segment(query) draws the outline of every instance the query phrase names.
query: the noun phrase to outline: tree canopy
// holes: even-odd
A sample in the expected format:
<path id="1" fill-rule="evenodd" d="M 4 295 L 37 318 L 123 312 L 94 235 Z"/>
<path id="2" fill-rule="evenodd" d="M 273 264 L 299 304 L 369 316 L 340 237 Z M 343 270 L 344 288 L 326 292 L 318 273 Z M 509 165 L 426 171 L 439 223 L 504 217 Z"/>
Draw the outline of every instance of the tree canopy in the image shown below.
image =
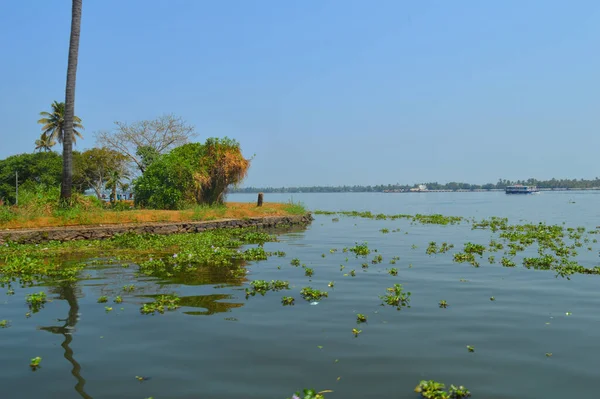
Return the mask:
<path id="1" fill-rule="evenodd" d="M 96 133 L 97 139 L 99 144 L 124 154 L 143 173 L 149 165 L 149 161 L 155 159 L 156 155 L 163 154 L 176 147 L 187 143 L 189 139 L 195 136 L 195 128 L 188 124 L 181 118 L 168 113 L 153 120 L 144 120 L 131 123 L 121 122 L 115 122 L 116 128 L 112 131 L 103 131 Z"/>
<path id="2" fill-rule="evenodd" d="M 9 203 L 15 203 L 15 182 L 17 172 L 20 187 L 27 188 L 35 186 L 50 187 L 58 187 L 61 181 L 62 165 L 62 157 L 58 154 L 54 152 L 39 152 L 37 153 L 30 153 L 11 156 L 0 161 L 0 198 Z"/>
<path id="3" fill-rule="evenodd" d="M 40 112 L 41 120 L 40 118 L 37 123 L 42 124 L 42 134 L 39 141 L 44 141 L 52 147 L 56 141 L 62 144 L 64 140 L 65 116 L 65 103 L 55 101 L 51 104 L 52 112 Z M 76 141 L 76 137 L 83 138 L 83 137 L 79 130 L 83 130 L 84 128 L 79 117 L 75 116 L 73 118 L 73 133 L 72 138 L 74 144 Z M 39 143 L 36 140 L 36 145 Z"/>
<path id="4" fill-rule="evenodd" d="M 192 204 L 213 204 L 222 203 L 228 187 L 240 183 L 245 177 L 250 165 L 250 160 L 244 158 L 238 142 L 227 138 L 220 139 L 210 138 L 204 144 L 196 143 L 185 144 L 157 158 L 133 184 L 136 204 L 144 207 L 162 209 L 179 209 Z"/>
<path id="5" fill-rule="evenodd" d="M 93 189 L 99 199 L 101 199 L 103 190 L 108 186 L 112 189 L 114 184 L 116 191 L 116 186 L 128 175 L 127 170 L 126 157 L 122 154 L 116 151 L 106 148 L 93 148 L 85 151 L 75 158 L 74 178 L 74 182 L 79 182 L 80 186 Z"/>

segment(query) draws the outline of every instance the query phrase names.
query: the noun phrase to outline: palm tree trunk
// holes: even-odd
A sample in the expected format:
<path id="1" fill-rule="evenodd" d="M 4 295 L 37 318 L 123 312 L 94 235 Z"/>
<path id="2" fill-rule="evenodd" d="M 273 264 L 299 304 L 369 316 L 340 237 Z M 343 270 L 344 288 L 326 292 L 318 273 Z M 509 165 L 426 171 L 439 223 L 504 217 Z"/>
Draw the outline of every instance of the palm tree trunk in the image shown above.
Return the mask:
<path id="1" fill-rule="evenodd" d="M 78 57 L 82 8 L 82 0 L 72 0 L 72 14 L 70 40 L 66 86 L 66 90 L 63 141 L 63 169 L 61 191 L 61 202 L 70 204 L 72 191 L 72 149 L 75 96 L 76 76 Z"/>

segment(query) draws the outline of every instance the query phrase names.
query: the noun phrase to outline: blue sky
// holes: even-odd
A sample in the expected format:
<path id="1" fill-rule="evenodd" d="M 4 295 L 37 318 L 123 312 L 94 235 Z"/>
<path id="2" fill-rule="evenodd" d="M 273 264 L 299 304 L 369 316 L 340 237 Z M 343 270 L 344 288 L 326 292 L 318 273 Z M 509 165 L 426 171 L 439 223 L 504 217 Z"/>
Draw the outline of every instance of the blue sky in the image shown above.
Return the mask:
<path id="1" fill-rule="evenodd" d="M 455 180 L 482 183 L 503 178 L 593 177 L 598 175 L 600 103 L 600 2 L 581 0 L 573 2 L 545 0 L 510 1 L 290 0 L 84 1 L 75 112 L 82 118 L 86 129 L 77 150 L 94 146 L 94 132 L 111 128 L 114 121 L 135 121 L 173 112 L 196 126 L 200 141 L 215 135 L 237 138 L 247 156 L 256 154 L 246 185 L 267 186 L 411 183 Z M 70 0 L 5 2 L 0 13 L 0 75 L 1 157 L 32 150 L 40 131 L 37 115 L 55 100 L 63 101 L 70 25 Z"/>

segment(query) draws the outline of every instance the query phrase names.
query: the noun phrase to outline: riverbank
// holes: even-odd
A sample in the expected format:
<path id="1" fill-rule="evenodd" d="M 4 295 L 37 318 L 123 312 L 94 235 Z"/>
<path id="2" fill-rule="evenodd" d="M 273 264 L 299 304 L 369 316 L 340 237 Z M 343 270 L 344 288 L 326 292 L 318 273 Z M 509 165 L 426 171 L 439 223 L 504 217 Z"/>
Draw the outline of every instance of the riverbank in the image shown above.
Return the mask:
<path id="1" fill-rule="evenodd" d="M 198 221 L 124 224 L 52 227 L 23 229 L 9 229 L 0 231 L 0 245 L 9 242 L 14 242 L 24 244 L 37 244 L 50 241 L 60 241 L 93 240 L 110 238 L 118 234 L 130 233 L 143 234 L 154 234 L 165 235 L 170 234 L 193 233 L 226 228 L 245 228 L 249 227 L 264 228 L 272 228 L 280 226 L 302 226 L 310 224 L 313 219 L 311 213 L 305 213 L 301 215 L 293 215 L 258 217 L 251 217 L 240 219 L 223 219 L 207 221 Z"/>
<path id="2" fill-rule="evenodd" d="M 69 210 L 49 209 L 44 204 L 24 207 L 5 207 L 10 213 L 0 219 L 0 229 L 22 229 L 75 226 L 101 226 L 115 224 L 195 222 L 228 219 L 239 219 L 299 215 L 307 213 L 302 205 L 293 203 L 265 203 L 260 208 L 251 203 L 239 203 L 233 202 L 220 206 L 200 206 L 183 210 L 168 210 L 132 209 L 130 204 L 123 202 L 118 204 L 118 208 L 104 208 L 97 206 L 91 206 L 75 208 Z"/>

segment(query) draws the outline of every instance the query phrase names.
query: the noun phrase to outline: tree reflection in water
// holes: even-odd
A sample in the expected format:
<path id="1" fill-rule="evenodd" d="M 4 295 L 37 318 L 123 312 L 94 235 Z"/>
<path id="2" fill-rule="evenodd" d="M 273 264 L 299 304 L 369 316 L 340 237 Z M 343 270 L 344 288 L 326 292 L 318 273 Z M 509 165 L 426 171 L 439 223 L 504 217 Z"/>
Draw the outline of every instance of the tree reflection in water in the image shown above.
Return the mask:
<path id="1" fill-rule="evenodd" d="M 78 321 L 79 306 L 77 300 L 75 287 L 75 283 L 70 283 L 66 282 L 50 290 L 59 295 L 59 299 L 66 300 L 69 306 L 68 316 L 67 319 L 58 319 L 58 321 L 66 323 L 61 326 L 40 327 L 41 330 L 48 331 L 54 334 L 62 334 L 64 339 L 61 345 L 64 350 L 64 357 L 71 363 L 72 367 L 71 373 L 77 380 L 75 387 L 76 392 L 83 398 L 88 399 L 94 399 L 83 390 L 86 382 L 81 375 L 81 366 L 74 358 L 74 351 L 69 347 L 73 339 L 72 333 L 75 331 L 75 327 Z"/>

